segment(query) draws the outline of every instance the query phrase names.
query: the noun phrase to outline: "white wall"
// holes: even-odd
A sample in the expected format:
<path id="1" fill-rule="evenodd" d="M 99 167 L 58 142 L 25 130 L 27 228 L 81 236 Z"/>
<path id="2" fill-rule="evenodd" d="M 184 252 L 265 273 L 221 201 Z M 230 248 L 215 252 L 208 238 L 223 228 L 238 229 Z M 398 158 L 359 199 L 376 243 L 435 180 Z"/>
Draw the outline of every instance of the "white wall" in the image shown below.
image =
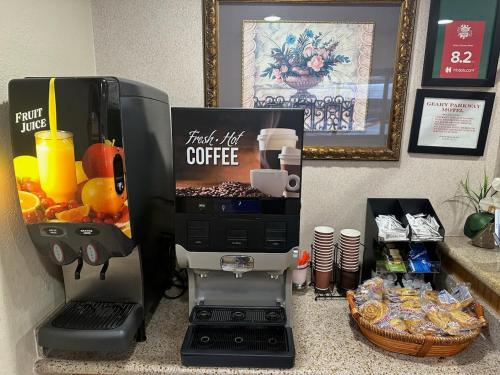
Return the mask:
<path id="1" fill-rule="evenodd" d="M 18 0 L 14 1 L 0 0 L 0 292 L 0 352 L 1 374 L 32 374 L 36 355 L 34 329 L 40 320 L 64 300 L 64 293 L 57 268 L 39 257 L 28 236 L 20 215 L 13 171 L 8 119 L 7 90 L 9 80 L 29 76 L 95 75 L 95 67 L 90 4 L 88 0 Z"/>
<path id="2" fill-rule="evenodd" d="M 484 167 L 489 175 L 494 173 L 498 153 L 500 133 L 500 112 L 497 97 L 484 158 L 479 158 L 414 154 L 410 155 L 406 152 L 416 90 L 420 85 L 424 54 L 427 23 L 430 0 L 421 0 L 419 5 L 408 94 L 406 117 L 404 127 L 401 158 L 399 162 L 308 161 L 304 162 L 303 179 L 303 200 L 301 238 L 301 245 L 306 246 L 310 242 L 312 229 L 316 224 L 325 223 L 330 224 L 339 229 L 347 227 L 364 228 L 366 197 L 425 197 L 430 198 L 449 235 L 460 235 L 467 208 L 455 203 L 445 202 L 455 195 L 460 180 L 470 171 L 472 181 L 479 179 Z M 114 74 L 146 82 L 165 90 L 169 95 L 174 106 L 203 106 L 203 82 L 202 9 L 201 0 L 136 2 L 132 0 L 109 0 L 105 1 L 93 0 L 92 5 L 97 73 L 102 74 Z"/>
<path id="3" fill-rule="evenodd" d="M 167 92 L 173 106 L 203 106 L 203 57 L 201 0 L 150 0 L 146 1 L 126 0 L 92 0 L 92 14 L 94 25 L 95 50 L 97 74 L 118 76 L 144 82 Z"/>

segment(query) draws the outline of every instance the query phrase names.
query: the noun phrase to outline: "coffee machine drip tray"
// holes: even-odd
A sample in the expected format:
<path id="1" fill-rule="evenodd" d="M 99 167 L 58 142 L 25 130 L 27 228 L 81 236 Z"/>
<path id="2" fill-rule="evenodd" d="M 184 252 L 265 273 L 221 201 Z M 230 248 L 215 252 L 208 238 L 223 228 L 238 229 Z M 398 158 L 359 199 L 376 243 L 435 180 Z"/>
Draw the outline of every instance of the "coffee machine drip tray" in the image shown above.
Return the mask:
<path id="1" fill-rule="evenodd" d="M 242 367 L 265 368 L 291 368 L 294 364 L 295 351 L 291 327 L 286 327 L 286 310 L 281 307 L 264 307 L 216 306 L 198 305 L 192 309 L 190 317 L 190 325 L 186 333 L 181 350 L 182 365 L 192 366 Z"/>
<path id="2" fill-rule="evenodd" d="M 104 302 L 93 301 L 70 301 L 40 326 L 38 333 L 38 344 L 43 347 L 65 350 L 88 351 L 123 351 L 128 349 L 134 338 L 144 338 L 143 306 L 136 303 Z"/>
<path id="3" fill-rule="evenodd" d="M 230 307 L 208 306 L 202 305 L 193 307 L 190 317 L 190 322 L 197 324 L 211 324 L 230 323 L 236 325 L 247 325 L 251 324 L 268 325 L 285 325 L 286 321 L 286 314 L 285 309 L 281 307 L 271 308 L 241 307 Z"/>
<path id="4" fill-rule="evenodd" d="M 208 325 L 194 324 L 189 326 L 181 350 L 182 365 L 189 366 L 232 367 L 273 368 L 293 368 L 295 353 L 291 327 L 262 325 L 240 325 L 214 324 Z"/>

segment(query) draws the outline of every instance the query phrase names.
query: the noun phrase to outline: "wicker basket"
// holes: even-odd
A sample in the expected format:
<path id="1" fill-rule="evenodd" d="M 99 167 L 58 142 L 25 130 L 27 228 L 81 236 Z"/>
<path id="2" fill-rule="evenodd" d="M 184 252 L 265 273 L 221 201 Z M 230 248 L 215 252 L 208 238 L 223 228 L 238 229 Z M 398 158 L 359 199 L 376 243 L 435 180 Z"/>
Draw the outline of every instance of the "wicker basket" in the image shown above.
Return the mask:
<path id="1" fill-rule="evenodd" d="M 351 315 L 354 320 L 365 337 L 374 344 L 388 351 L 422 357 L 445 357 L 454 355 L 460 352 L 470 345 L 480 333 L 480 328 L 468 334 L 455 337 L 444 337 L 409 334 L 403 334 L 381 329 L 373 325 L 363 318 L 355 305 L 353 291 L 347 292 L 347 299 Z M 475 305 L 475 311 L 478 317 L 484 317 L 484 311 L 481 305 L 477 303 Z"/>

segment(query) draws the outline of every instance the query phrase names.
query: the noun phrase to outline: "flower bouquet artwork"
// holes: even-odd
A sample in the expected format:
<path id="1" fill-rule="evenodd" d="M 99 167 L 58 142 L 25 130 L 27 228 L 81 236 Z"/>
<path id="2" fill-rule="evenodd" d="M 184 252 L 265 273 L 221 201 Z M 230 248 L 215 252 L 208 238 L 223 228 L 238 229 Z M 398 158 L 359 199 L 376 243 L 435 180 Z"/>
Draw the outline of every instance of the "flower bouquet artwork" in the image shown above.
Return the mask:
<path id="1" fill-rule="evenodd" d="M 370 23 L 300 22 L 276 22 L 244 21 L 243 26 L 242 107 L 297 107 L 306 109 L 305 131 L 365 131 L 374 24 Z"/>
<path id="2" fill-rule="evenodd" d="M 260 76 L 275 79 L 280 83 L 284 82 L 289 86 L 298 91 L 292 96 L 309 96 L 311 95 L 307 90 L 316 86 L 326 77 L 332 81 L 333 69 L 340 64 L 348 64 L 352 62 L 349 57 L 343 54 L 336 53 L 339 42 L 332 39 L 325 40 L 321 32 L 316 34 L 310 29 L 306 29 L 297 37 L 290 33 L 281 47 L 277 46 L 271 50 L 271 56 L 273 60 L 263 72 Z"/>

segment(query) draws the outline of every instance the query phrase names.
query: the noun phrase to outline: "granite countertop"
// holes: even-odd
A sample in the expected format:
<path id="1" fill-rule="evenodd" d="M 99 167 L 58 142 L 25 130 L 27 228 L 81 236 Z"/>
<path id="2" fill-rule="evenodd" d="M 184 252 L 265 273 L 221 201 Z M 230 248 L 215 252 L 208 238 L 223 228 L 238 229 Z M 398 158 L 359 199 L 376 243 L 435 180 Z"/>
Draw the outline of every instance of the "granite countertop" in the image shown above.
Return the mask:
<path id="1" fill-rule="evenodd" d="M 51 358 L 40 359 L 35 366 L 37 374 L 236 374 L 329 374 L 346 375 L 381 374 L 400 375 L 419 374 L 432 375 L 471 374 L 492 375 L 497 373 L 500 354 L 486 335 L 479 336 L 473 344 L 463 352 L 451 358 L 419 358 L 387 352 L 376 347 L 366 340 L 350 322 L 346 300 L 315 301 L 313 291 L 294 294 L 294 321 L 293 328 L 296 351 L 295 368 L 287 370 L 273 369 L 197 368 L 183 367 L 180 362 L 180 349 L 188 321 L 187 317 L 188 307 L 186 298 L 172 301 L 163 300 L 159 306 L 148 327 L 148 340 L 137 345 L 127 353 L 115 354 L 89 354 L 53 353 Z"/>
<path id="2" fill-rule="evenodd" d="M 441 248 L 443 252 L 465 268 L 487 286 L 491 288 L 498 295 L 500 295 L 500 249 L 485 249 L 473 246 L 470 240 L 466 237 L 446 237 L 444 244 Z"/>

